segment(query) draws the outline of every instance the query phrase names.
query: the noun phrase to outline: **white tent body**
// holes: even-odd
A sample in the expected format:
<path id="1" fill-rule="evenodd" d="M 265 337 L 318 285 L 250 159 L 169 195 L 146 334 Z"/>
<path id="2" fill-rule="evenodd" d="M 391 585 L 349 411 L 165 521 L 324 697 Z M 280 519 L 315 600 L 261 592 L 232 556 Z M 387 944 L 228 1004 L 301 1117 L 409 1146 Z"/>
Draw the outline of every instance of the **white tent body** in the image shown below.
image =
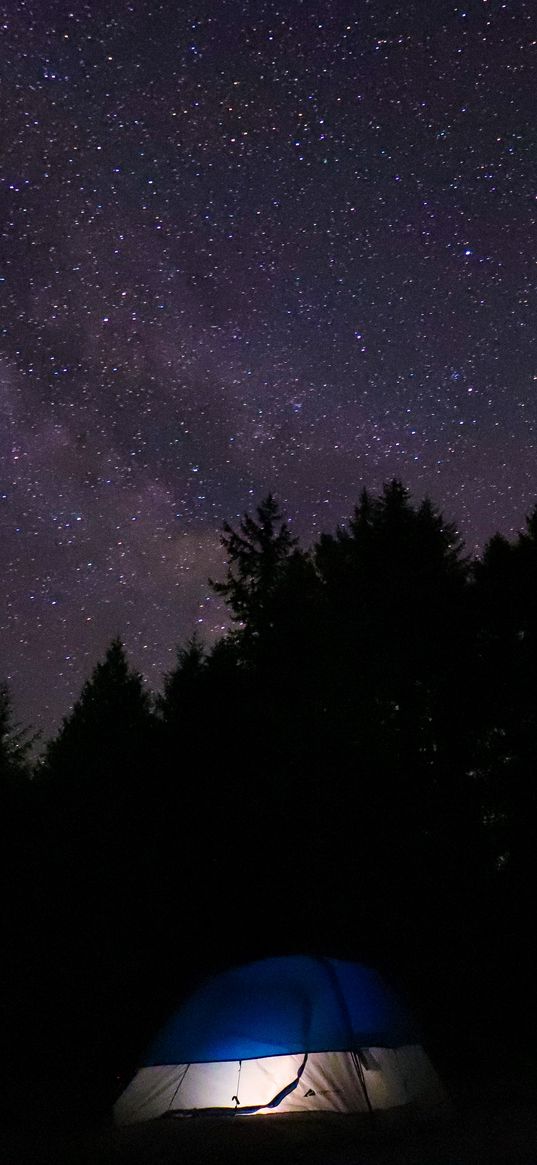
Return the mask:
<path id="1" fill-rule="evenodd" d="M 256 1113 L 276 1114 L 320 1111 L 340 1113 L 355 1113 L 393 1109 L 411 1105 L 422 1110 L 441 1104 L 445 1098 L 441 1083 L 423 1048 L 417 1044 L 395 1048 L 375 1047 L 360 1050 L 359 1054 L 348 1052 L 325 1052 L 308 1054 L 299 1082 L 274 1109 L 269 1107 L 271 1101 L 296 1079 L 305 1058 L 302 1054 L 286 1055 L 239 1061 L 154 1066 L 142 1068 L 116 1103 L 115 1118 L 118 1124 L 130 1124 L 172 1114 L 211 1109 L 243 1111 L 254 1108 Z"/>

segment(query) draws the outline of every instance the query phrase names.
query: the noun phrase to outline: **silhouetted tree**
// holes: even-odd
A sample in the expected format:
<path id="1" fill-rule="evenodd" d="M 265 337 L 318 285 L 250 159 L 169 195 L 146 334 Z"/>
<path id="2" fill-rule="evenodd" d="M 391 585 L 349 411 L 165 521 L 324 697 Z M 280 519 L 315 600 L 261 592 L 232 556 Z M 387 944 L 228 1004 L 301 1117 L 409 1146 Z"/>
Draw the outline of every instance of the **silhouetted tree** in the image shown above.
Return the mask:
<path id="1" fill-rule="evenodd" d="M 491 958 L 500 992 L 507 994 L 526 1024 L 534 1006 L 534 980 L 537 970 L 531 926 L 537 881 L 537 506 L 528 516 L 525 529 L 512 541 L 497 533 L 488 541 L 481 559 L 474 566 L 475 621 L 477 632 L 473 726 L 475 741 L 473 776 L 481 801 L 481 813 L 487 845 L 486 859 L 494 874 L 490 897 L 490 934 L 496 938 Z"/>
<path id="2" fill-rule="evenodd" d="M 8 941 L 7 915 L 11 915 L 11 922 L 17 924 L 17 913 L 23 912 L 32 875 L 37 875 L 37 864 L 35 860 L 34 830 L 35 824 L 33 791 L 31 779 L 33 769 L 31 751 L 38 737 L 14 723 L 11 695 L 7 684 L 3 682 L 0 686 L 0 862 L 4 868 L 0 884 L 5 891 L 8 909 L 3 911 L 5 937 Z M 6 951 L 4 966 L 14 952 Z"/>
<path id="3" fill-rule="evenodd" d="M 141 676 L 129 666 L 122 643 L 115 638 L 108 649 L 104 660 L 97 664 L 90 679 L 84 684 L 81 695 L 64 721 L 59 733 L 47 746 L 45 761 L 46 767 L 57 777 L 66 777 L 79 782 L 87 772 L 100 785 L 106 773 L 110 775 L 115 766 L 120 766 L 116 775 L 119 780 L 128 780 L 130 764 L 137 766 L 138 749 L 151 731 L 152 717 L 149 695 L 144 688 Z"/>
<path id="4" fill-rule="evenodd" d="M 321 537 L 313 553 L 324 596 L 323 636 L 319 638 L 320 681 L 324 698 L 324 744 L 317 751 L 317 785 L 321 790 L 319 816 L 330 852 L 345 870 L 357 913 L 365 914 L 364 928 L 382 918 L 389 944 L 411 934 L 413 949 L 421 931 L 431 934 L 429 920 L 433 913 L 446 931 L 454 928 L 458 911 L 473 914 L 478 886 L 479 815 L 472 780 L 467 776 L 471 751 L 472 636 L 468 568 L 457 533 L 428 500 L 415 507 L 400 482 L 392 481 L 377 498 L 364 491 L 347 527 Z M 329 794 L 323 784 L 321 764 L 331 774 Z"/>
<path id="5" fill-rule="evenodd" d="M 380 498 L 372 498 L 365 490 L 347 529 L 341 527 L 335 535 L 322 535 L 315 549 L 315 559 L 331 613 L 332 633 L 343 646 L 344 660 L 354 671 L 353 688 L 359 683 L 361 672 L 367 690 L 377 699 L 385 700 L 387 710 L 416 694 L 418 685 L 426 687 L 451 630 L 450 625 L 459 613 L 454 605 L 464 587 L 466 568 L 453 527 L 445 523 L 427 500 L 417 510 L 410 504 L 408 492 L 396 481 L 386 486 Z M 345 685 L 349 677 L 345 668 Z"/>
<path id="6" fill-rule="evenodd" d="M 114 1042 L 130 1021 L 130 1014 L 146 969 L 146 943 L 154 942 L 162 920 L 158 893 L 162 789 L 158 726 L 141 675 L 129 665 L 121 640 L 113 640 L 103 660 L 97 664 L 55 739 L 48 744 L 39 783 L 47 800 L 48 895 L 47 942 L 41 956 L 44 980 L 52 984 L 52 997 L 62 996 L 63 1057 L 70 1063 L 69 1026 L 78 1026 L 88 1041 L 87 1071 L 98 1072 L 98 1057 L 110 1068 L 114 1055 Z M 99 982 L 99 989 L 89 999 L 86 993 L 86 981 Z"/>
<path id="7" fill-rule="evenodd" d="M 11 697 L 8 685 L 0 682 L 0 782 L 3 786 L 29 778 L 32 770 L 31 751 L 37 740 L 37 734 L 30 734 L 30 730 L 14 723 Z"/>
<path id="8" fill-rule="evenodd" d="M 177 659 L 175 668 L 164 676 L 163 693 L 157 697 L 157 708 L 164 722 L 169 726 L 179 725 L 184 729 L 184 722 L 190 714 L 194 713 L 199 702 L 199 685 L 207 664 L 206 649 L 195 634 L 185 647 L 177 650 Z"/>
<path id="9" fill-rule="evenodd" d="M 242 625 L 246 636 L 250 639 L 259 637 L 269 628 L 271 621 L 271 601 L 285 567 L 298 540 L 292 535 L 273 495 L 269 493 L 256 508 L 256 519 L 245 513 L 237 532 L 225 522 L 222 543 L 227 553 L 228 565 L 227 576 L 225 582 L 211 582 L 215 592 L 223 596 L 229 608 L 233 619 Z"/>
<path id="10" fill-rule="evenodd" d="M 488 542 L 481 561 L 475 565 L 479 635 L 478 659 L 479 699 L 476 708 L 476 728 L 478 735 L 477 776 L 482 788 L 484 814 L 496 852 L 496 863 L 510 878 L 511 872 L 522 885 L 535 878 L 535 843 L 537 836 L 537 506 L 528 517 L 526 527 L 513 542 L 497 534 Z"/>

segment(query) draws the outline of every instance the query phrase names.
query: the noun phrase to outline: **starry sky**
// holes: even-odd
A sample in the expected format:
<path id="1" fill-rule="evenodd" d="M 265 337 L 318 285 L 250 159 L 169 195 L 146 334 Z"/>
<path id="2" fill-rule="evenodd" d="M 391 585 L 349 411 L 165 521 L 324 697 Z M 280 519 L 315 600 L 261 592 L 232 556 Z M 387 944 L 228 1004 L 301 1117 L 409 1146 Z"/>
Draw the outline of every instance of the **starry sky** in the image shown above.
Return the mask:
<path id="1" fill-rule="evenodd" d="M 51 733 L 114 634 L 121 632 L 132 660 L 155 689 L 194 628 L 211 643 L 226 618 L 206 579 L 223 573 L 219 530 L 273 489 L 305 544 L 349 516 L 361 489 L 399 475 L 418 501 L 427 493 L 459 527 L 471 553 L 496 530 L 514 533 L 537 498 L 535 300 L 537 13 L 534 0 L 404 0 L 195 0 L 11 0 L 0 4 L 0 305 L 0 544 L 2 579 L 0 674 L 10 682 L 18 719 Z"/>

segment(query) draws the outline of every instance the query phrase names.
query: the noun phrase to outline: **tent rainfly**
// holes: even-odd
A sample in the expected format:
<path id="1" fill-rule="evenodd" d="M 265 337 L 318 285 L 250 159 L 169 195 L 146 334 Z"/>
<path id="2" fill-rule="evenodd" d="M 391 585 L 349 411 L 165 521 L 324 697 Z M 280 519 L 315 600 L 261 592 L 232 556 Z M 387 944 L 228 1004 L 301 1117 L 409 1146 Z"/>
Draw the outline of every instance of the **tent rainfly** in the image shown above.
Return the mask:
<path id="1" fill-rule="evenodd" d="M 220 973 L 207 980 L 170 1019 L 150 1049 L 144 1064 L 115 1104 L 116 1123 L 127 1124 L 165 1116 L 203 1110 L 235 1112 L 240 1114 L 283 1113 L 317 1110 L 344 1113 L 369 1112 L 412 1106 L 418 1109 L 431 1108 L 445 1100 L 444 1090 L 419 1040 L 416 1029 L 400 1003 L 373 970 L 353 963 L 324 957 L 296 956 L 266 959 Z"/>

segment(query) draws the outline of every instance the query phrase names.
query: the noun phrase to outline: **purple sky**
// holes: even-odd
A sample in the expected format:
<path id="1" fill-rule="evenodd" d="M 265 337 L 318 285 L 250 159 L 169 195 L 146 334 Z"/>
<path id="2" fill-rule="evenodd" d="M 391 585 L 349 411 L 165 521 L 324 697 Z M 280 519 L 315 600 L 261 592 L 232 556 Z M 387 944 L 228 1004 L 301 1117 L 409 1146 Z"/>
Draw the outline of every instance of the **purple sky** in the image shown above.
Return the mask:
<path id="1" fill-rule="evenodd" d="M 360 4 L 222 0 L 187 2 L 22 0 L 1 5 L 2 92 L 0 170 L 0 400 L 1 556 L 4 582 L 0 674 L 10 680 L 18 718 L 52 731 L 113 635 L 121 632 L 132 659 L 155 688 L 194 627 L 211 641 L 225 619 L 206 582 L 221 571 L 220 527 L 273 489 L 305 542 L 348 517 L 361 489 L 399 475 L 419 500 L 426 492 L 460 528 L 471 552 L 496 530 L 514 533 L 537 498 L 535 294 L 537 15 L 534 3 L 472 0 L 466 5 L 360 0 Z"/>

